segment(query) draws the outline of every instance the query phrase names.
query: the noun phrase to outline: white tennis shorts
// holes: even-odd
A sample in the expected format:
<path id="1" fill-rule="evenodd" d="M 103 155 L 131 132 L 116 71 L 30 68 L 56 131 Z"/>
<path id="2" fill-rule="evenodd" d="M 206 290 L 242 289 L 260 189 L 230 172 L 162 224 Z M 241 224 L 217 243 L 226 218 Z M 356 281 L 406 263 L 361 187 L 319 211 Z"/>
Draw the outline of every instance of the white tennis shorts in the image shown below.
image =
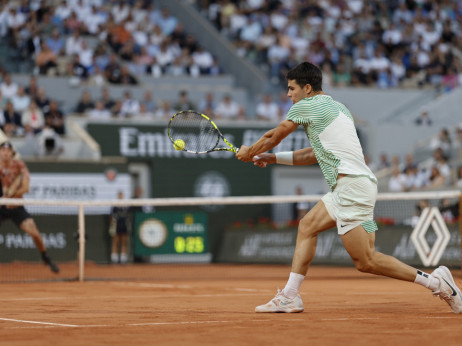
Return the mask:
<path id="1" fill-rule="evenodd" d="M 338 235 L 342 235 L 361 224 L 369 234 L 377 230 L 377 226 L 373 218 L 374 211 L 377 195 L 377 184 L 365 176 L 346 176 L 338 180 L 334 191 L 327 193 L 322 199 L 330 216 L 337 222 Z"/>

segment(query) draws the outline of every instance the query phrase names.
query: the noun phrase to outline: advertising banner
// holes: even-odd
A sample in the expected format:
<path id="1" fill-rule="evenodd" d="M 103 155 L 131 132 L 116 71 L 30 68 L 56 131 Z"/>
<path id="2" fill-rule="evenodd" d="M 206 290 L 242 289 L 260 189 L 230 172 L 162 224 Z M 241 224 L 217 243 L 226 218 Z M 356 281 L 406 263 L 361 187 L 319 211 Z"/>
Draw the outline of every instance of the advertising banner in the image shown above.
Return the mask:
<path id="1" fill-rule="evenodd" d="M 122 191 L 128 199 L 131 195 L 131 182 L 129 173 L 120 173 L 108 171 L 105 174 L 101 173 L 31 173 L 30 188 L 28 193 L 24 195 L 24 198 L 31 199 L 58 200 L 87 201 L 116 199 L 119 191 Z M 78 207 L 69 207 L 37 206 L 26 206 L 29 212 L 33 213 L 58 214 L 77 214 Z M 110 211 L 110 206 L 102 206 L 100 207 L 86 207 L 85 214 L 108 214 Z"/>
<path id="2" fill-rule="evenodd" d="M 258 230 L 240 229 L 233 229 L 225 232 L 218 260 L 229 263 L 290 264 L 294 251 L 297 232 L 295 228 L 277 230 L 269 229 Z M 386 254 L 391 255 L 408 264 L 419 267 L 424 266 L 411 239 L 412 227 L 388 226 L 380 229 L 376 234 L 376 250 Z M 352 261 L 343 246 L 341 239 L 336 230 L 332 229 L 318 235 L 316 254 L 312 264 L 353 265 Z M 448 245 L 445 249 L 439 263 L 449 266 L 461 267 L 460 248 L 460 234 L 457 226 L 453 226 L 448 228 L 451 236 Z M 432 245 L 436 240 L 435 234 L 428 234 L 427 241 Z"/>
<path id="3" fill-rule="evenodd" d="M 77 215 L 35 215 L 33 218 L 36 223 L 48 252 L 52 258 L 58 262 L 77 261 L 78 256 Z M 0 262 L 29 261 L 37 262 L 41 261 L 40 253 L 36 248 L 32 238 L 23 231 L 18 229 L 14 223 L 9 220 L 1 224 L 0 239 Z M 108 231 L 108 217 L 105 215 L 90 215 L 85 218 L 87 231 L 86 236 L 86 260 L 98 263 L 107 263 L 109 258 L 109 247 L 110 241 Z"/>

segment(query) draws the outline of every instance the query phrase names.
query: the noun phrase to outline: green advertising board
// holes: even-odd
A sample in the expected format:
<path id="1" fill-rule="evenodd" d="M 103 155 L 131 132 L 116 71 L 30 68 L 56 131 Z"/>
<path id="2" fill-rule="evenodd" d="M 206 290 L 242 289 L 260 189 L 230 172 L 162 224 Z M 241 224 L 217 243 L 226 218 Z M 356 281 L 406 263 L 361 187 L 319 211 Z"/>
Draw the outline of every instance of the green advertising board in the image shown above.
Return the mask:
<path id="1" fill-rule="evenodd" d="M 175 211 L 171 212 L 165 211 L 164 212 L 146 213 L 136 213 L 135 217 L 134 254 L 136 258 L 143 258 L 151 262 L 170 262 L 174 261 L 195 262 L 207 262 L 211 260 L 211 256 L 209 252 L 208 231 L 208 218 L 206 212 Z"/>

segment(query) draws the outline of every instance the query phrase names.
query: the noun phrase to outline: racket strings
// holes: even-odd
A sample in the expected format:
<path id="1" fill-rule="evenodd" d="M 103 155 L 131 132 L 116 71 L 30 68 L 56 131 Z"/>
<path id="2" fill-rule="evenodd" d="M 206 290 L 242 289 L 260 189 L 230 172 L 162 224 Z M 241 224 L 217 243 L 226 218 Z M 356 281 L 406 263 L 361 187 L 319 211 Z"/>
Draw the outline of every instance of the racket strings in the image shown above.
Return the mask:
<path id="1" fill-rule="evenodd" d="M 219 134 L 211 122 L 198 113 L 192 112 L 184 112 L 175 116 L 171 121 L 169 125 L 169 134 L 173 141 L 180 139 L 184 141 L 186 150 L 196 152 L 204 152 L 209 151 L 216 147 L 219 140 Z"/>

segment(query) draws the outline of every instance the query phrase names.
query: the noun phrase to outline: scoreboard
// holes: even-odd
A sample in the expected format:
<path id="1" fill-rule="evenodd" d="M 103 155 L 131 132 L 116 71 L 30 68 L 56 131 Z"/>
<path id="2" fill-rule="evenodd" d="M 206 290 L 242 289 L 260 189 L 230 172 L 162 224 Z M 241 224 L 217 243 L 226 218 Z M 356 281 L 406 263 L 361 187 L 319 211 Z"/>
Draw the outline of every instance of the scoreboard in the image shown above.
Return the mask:
<path id="1" fill-rule="evenodd" d="M 177 262 L 181 261 L 190 262 L 209 262 L 211 258 L 209 251 L 208 236 L 208 218 L 206 212 L 171 211 L 160 211 L 162 212 L 144 213 L 136 213 L 134 226 L 134 256 L 140 258 L 146 258 L 151 262 Z"/>

